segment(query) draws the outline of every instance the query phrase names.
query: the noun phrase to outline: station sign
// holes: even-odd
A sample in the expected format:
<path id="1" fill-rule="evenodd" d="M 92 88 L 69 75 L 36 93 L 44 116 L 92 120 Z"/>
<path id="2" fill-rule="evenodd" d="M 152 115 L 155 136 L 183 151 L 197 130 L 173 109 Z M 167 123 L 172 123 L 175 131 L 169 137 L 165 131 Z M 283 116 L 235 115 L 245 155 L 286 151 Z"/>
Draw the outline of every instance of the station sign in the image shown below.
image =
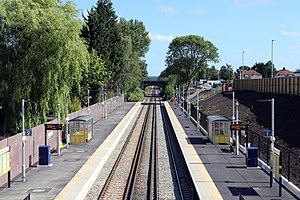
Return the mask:
<path id="1" fill-rule="evenodd" d="M 248 130 L 248 128 L 249 124 L 231 124 L 230 126 L 230 130 L 234 130 L 239 131 L 244 130 Z"/>
<path id="2" fill-rule="evenodd" d="M 32 136 L 32 129 L 26 129 L 25 132 L 25 136 Z"/>
<path id="3" fill-rule="evenodd" d="M 273 136 L 272 135 L 271 130 L 264 130 L 264 136 L 269 137 Z"/>
<path id="4" fill-rule="evenodd" d="M 45 126 L 45 130 L 62 130 L 62 126 L 63 128 L 62 124 L 44 124 Z"/>

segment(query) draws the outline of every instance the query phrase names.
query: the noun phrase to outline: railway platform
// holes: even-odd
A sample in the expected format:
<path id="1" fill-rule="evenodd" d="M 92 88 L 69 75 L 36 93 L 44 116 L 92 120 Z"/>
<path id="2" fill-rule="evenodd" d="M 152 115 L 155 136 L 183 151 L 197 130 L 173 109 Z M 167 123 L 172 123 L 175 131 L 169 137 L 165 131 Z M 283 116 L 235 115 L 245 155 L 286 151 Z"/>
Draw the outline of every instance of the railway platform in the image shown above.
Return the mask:
<path id="1" fill-rule="evenodd" d="M 245 158 L 243 154 L 230 153 L 229 149 L 229 145 L 216 145 L 209 142 L 206 138 L 189 119 L 182 111 L 179 107 L 165 103 L 167 111 L 174 129 L 178 141 L 183 153 L 198 193 L 200 199 L 221 199 L 230 200 L 239 199 L 253 200 L 251 199 L 277 200 L 298 199 L 283 188 L 281 198 L 279 195 L 279 185 L 274 181 L 272 188 L 270 188 L 270 178 L 265 172 L 258 167 L 254 168 L 247 168 L 245 162 Z"/>
<path id="2" fill-rule="evenodd" d="M 89 179 L 93 178 L 93 173 L 101 168 L 101 162 L 98 166 L 94 165 L 96 158 L 92 156 L 99 153 L 103 163 L 108 156 L 109 147 L 113 147 L 115 141 L 117 141 L 118 136 L 111 137 L 111 135 L 117 132 L 119 133 L 125 130 L 128 125 L 129 118 L 137 108 L 137 104 L 133 103 L 125 103 L 124 105 L 118 108 L 108 115 L 107 119 L 98 121 L 94 126 L 94 138 L 89 142 L 85 144 L 78 144 L 70 145 L 70 148 L 61 150 L 61 156 L 51 155 L 51 159 L 52 167 L 33 167 L 26 171 L 26 181 L 22 183 L 22 178 L 18 177 L 11 182 L 11 188 L 7 188 L 6 186 L 0 187 L 0 200 L 22 200 L 27 197 L 30 192 L 30 200 L 44 199 L 42 200 L 53 199 L 75 199 L 81 195 L 84 195 L 89 187 L 88 183 L 93 182 Z"/>

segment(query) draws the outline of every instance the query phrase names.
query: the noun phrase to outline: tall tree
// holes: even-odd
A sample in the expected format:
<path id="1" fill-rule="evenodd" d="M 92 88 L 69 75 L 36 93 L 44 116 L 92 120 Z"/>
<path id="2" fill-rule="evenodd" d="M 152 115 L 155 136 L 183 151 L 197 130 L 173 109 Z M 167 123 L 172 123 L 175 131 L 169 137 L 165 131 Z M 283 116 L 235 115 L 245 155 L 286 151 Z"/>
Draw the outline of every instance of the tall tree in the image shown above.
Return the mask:
<path id="1" fill-rule="evenodd" d="M 122 77 L 121 82 L 128 87 L 129 90 L 135 90 L 135 88 L 140 86 L 140 83 L 143 77 L 147 76 L 147 65 L 144 60 L 145 55 L 149 48 L 150 42 L 149 34 L 146 29 L 143 23 L 137 20 L 130 20 L 128 21 L 123 18 L 121 18 L 118 24 L 120 30 L 123 43 L 124 53 L 124 58 L 122 66 L 123 66 Z"/>
<path id="2" fill-rule="evenodd" d="M 85 18 L 85 24 L 82 30 L 82 37 L 86 39 L 90 53 L 94 49 L 100 57 L 104 60 L 106 67 L 109 71 L 111 75 L 111 79 L 109 83 L 109 87 L 113 87 L 115 83 L 119 82 L 122 69 L 122 60 L 124 56 L 124 51 L 122 51 L 122 40 L 121 35 L 119 29 L 117 25 L 117 16 L 113 8 L 113 3 L 109 0 L 98 0 L 96 7 L 92 7 L 88 14 Z"/>
<path id="3" fill-rule="evenodd" d="M 176 74 L 180 74 L 182 81 L 186 84 L 187 88 L 190 86 L 191 82 L 195 77 L 195 76 L 207 63 L 212 62 L 218 62 L 219 55 L 218 54 L 218 49 L 209 41 L 200 36 L 194 35 L 189 35 L 187 36 L 183 36 L 173 39 L 169 46 L 166 59 L 166 64 L 168 68 L 172 68 L 172 72 Z"/>
<path id="4" fill-rule="evenodd" d="M 79 37 L 82 26 L 81 20 L 77 17 L 78 13 L 71 1 L 64 3 L 58 0 L 37 1 L 35 0 L 20 0 L 16 1 L 6 0 L 0 0 L 0 93 L 0 118 L 6 120 L 1 120 L 0 125 L 1 131 L 16 131 L 21 129 L 21 99 L 27 100 L 25 108 L 26 118 L 26 127 L 30 127 L 45 122 L 47 112 L 57 113 L 57 104 L 60 103 L 63 109 L 66 94 L 73 87 L 80 91 L 81 73 L 88 65 L 88 52 L 83 40 Z"/>

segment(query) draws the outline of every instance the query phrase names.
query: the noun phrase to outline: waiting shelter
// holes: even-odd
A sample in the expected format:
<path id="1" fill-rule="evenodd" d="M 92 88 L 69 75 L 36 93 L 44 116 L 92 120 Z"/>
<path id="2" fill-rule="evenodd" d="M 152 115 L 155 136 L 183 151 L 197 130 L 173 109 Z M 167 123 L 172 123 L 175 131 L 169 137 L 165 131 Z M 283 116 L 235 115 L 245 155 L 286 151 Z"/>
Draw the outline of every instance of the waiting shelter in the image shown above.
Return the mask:
<path id="1" fill-rule="evenodd" d="M 93 126 L 93 117 L 90 115 L 84 115 L 71 119 L 69 122 L 70 139 L 70 143 L 86 143 L 93 138 L 94 127 Z"/>
<path id="2" fill-rule="evenodd" d="M 231 120 L 223 116 L 216 115 L 212 115 L 207 117 L 208 127 L 208 136 L 210 140 L 214 143 L 223 143 L 230 144 L 230 128 Z"/>

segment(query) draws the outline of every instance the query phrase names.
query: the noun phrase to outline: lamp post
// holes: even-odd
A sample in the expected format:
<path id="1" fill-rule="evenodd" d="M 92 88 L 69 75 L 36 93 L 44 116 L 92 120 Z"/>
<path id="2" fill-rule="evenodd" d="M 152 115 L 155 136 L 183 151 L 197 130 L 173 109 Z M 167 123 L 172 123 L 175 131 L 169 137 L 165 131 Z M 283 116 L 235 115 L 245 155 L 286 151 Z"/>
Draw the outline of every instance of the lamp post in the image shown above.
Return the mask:
<path id="1" fill-rule="evenodd" d="M 178 87 L 178 97 L 177 102 L 178 100 L 179 107 L 181 107 L 181 95 L 180 84 Z"/>
<path id="2" fill-rule="evenodd" d="M 273 56 L 274 52 L 274 41 L 276 40 L 272 40 L 271 43 L 271 64 L 272 62 L 271 69 L 271 78 L 273 78 L 273 71 L 274 63 L 273 65 L 274 60 L 273 62 L 274 57 L 273 59 L 274 55 Z"/>
<path id="3" fill-rule="evenodd" d="M 67 148 L 69 148 L 70 138 L 69 133 L 68 120 L 69 122 L 68 113 L 68 95 L 66 92 L 66 138 Z"/>
<path id="4" fill-rule="evenodd" d="M 57 133 L 57 153 L 59 157 L 61 153 L 60 148 L 60 130 L 58 130 Z M 60 124 L 60 105 L 58 102 L 58 124 Z"/>
<path id="5" fill-rule="evenodd" d="M 188 117 L 190 120 L 191 116 L 191 112 L 190 114 L 191 108 L 190 95 L 190 89 L 191 89 L 189 86 L 188 91 L 188 100 L 187 98 L 188 105 L 187 103 L 188 109 L 187 107 Z"/>
<path id="6" fill-rule="evenodd" d="M 25 101 L 26 100 L 22 99 L 22 181 L 25 182 L 26 175 L 25 174 L 25 144 L 26 140 L 25 131 L 25 126 L 24 111 L 24 107 Z"/>
<path id="7" fill-rule="evenodd" d="M 197 113 L 196 111 L 197 117 L 197 128 L 198 132 L 200 132 L 199 125 L 199 119 L 200 121 L 199 116 L 199 91 L 200 91 L 198 87 L 196 93 L 197 91 L 197 110 L 196 108 Z"/>
<path id="8" fill-rule="evenodd" d="M 88 115 L 92 114 L 90 112 L 90 90 L 88 90 L 88 103 L 87 101 L 88 105 Z"/>
<path id="9" fill-rule="evenodd" d="M 275 139 L 275 122 L 274 111 L 275 105 L 274 107 L 275 101 L 273 97 L 271 100 L 272 114 L 272 147 L 274 147 Z"/>
<path id="10" fill-rule="evenodd" d="M 239 133 L 236 129 L 236 155 L 239 155 Z M 239 120 L 238 115 L 238 108 L 239 104 L 237 100 L 236 103 L 236 124 L 240 123 L 237 121 Z"/>
<path id="11" fill-rule="evenodd" d="M 242 74 L 243 76 L 244 66 L 244 55 L 245 51 L 242 51 L 242 68 L 240 72 L 240 79 L 244 78 L 243 77 Z"/>

